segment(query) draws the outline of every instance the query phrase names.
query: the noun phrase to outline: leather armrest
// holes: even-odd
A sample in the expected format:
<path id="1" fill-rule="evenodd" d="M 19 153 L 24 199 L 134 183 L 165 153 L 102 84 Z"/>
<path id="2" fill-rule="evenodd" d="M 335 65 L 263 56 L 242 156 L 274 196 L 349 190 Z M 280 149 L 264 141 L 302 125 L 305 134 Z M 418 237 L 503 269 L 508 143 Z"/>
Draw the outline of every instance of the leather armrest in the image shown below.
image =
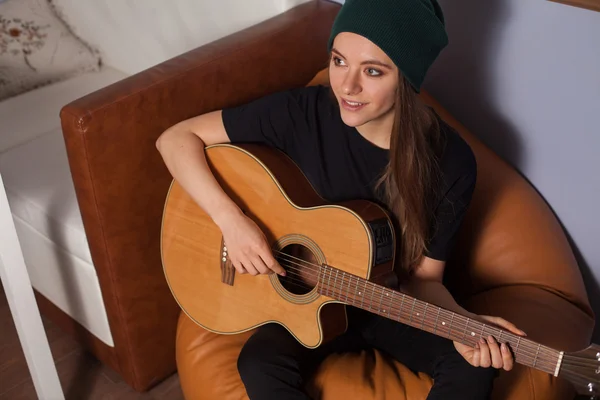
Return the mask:
<path id="1" fill-rule="evenodd" d="M 327 42 L 332 22 L 341 6 L 325 1 L 312 1 L 250 28 L 186 53 L 68 104 L 61 111 L 61 121 L 72 174 L 94 265 L 99 279 L 118 358 L 118 365 L 113 365 L 135 389 L 143 390 L 175 370 L 175 333 L 179 310 L 168 288 L 162 270 L 160 254 L 160 231 L 163 208 L 168 188 L 172 180 L 155 147 L 155 141 L 164 130 L 182 120 L 224 107 L 242 103 L 268 93 L 305 85 L 327 62 Z"/>

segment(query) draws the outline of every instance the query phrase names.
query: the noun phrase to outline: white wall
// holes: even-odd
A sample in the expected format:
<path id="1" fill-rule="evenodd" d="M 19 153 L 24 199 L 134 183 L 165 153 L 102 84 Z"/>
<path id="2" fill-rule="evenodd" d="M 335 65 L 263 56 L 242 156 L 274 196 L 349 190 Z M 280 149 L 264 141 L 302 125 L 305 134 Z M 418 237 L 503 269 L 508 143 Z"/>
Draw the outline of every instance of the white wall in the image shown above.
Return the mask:
<path id="1" fill-rule="evenodd" d="M 519 170 L 536 188 L 551 206 L 570 237 L 581 267 L 592 304 L 600 320 L 600 41 L 600 13 L 543 0 L 439 0 L 445 15 L 450 44 L 431 69 L 424 86 L 459 120 L 494 150 Z M 600 326 L 595 332 L 594 341 L 600 344 Z"/>
<path id="2" fill-rule="evenodd" d="M 532 183 L 553 209 L 572 241 L 594 309 L 600 318 L 600 123 L 600 13 L 542 0 L 511 0 L 461 1 L 439 0 L 445 14 L 450 43 L 431 70 L 425 86 L 452 114 L 505 159 L 513 165 Z M 595 329 L 594 342 L 600 342 L 600 329 Z"/>

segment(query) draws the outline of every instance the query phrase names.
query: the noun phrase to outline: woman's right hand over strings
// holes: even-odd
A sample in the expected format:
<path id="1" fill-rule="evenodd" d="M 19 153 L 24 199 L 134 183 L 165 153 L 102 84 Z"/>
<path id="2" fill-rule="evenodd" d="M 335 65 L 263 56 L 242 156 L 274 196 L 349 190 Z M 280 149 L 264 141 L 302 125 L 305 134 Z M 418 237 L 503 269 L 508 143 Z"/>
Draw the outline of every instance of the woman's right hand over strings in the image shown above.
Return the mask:
<path id="1" fill-rule="evenodd" d="M 285 271 L 274 257 L 265 235 L 255 222 L 247 216 L 242 213 L 234 213 L 228 215 L 219 225 L 223 235 L 227 253 L 233 265 L 238 273 L 243 274 L 248 273 L 252 275 L 276 273 L 281 276 L 285 276 Z"/>

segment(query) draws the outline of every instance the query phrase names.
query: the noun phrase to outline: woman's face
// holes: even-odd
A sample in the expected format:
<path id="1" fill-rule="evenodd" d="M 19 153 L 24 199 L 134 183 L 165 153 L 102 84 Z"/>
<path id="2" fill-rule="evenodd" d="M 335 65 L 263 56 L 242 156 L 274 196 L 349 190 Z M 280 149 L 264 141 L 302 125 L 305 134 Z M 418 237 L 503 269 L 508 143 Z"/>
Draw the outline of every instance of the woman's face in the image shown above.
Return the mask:
<path id="1" fill-rule="evenodd" d="M 376 45 L 362 36 L 347 32 L 341 32 L 334 40 L 329 69 L 330 84 L 339 104 L 342 119 L 346 125 L 353 127 L 359 127 L 371 122 L 384 122 L 390 118 L 393 122 L 394 106 L 398 84 L 398 70 L 390 58 Z"/>

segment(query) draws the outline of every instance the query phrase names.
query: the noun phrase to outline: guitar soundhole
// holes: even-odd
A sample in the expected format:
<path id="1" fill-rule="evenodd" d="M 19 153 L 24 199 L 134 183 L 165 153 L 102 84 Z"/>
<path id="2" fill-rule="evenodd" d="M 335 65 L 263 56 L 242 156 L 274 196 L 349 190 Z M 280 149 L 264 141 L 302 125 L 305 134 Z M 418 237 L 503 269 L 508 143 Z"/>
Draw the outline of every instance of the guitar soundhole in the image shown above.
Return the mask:
<path id="1" fill-rule="evenodd" d="M 305 246 L 298 244 L 291 244 L 284 247 L 278 252 L 274 253 L 279 264 L 286 270 L 286 277 L 278 276 L 279 281 L 285 289 L 291 293 L 298 295 L 303 295 L 309 292 L 316 286 L 318 277 L 318 271 L 320 267 L 314 254 Z"/>

